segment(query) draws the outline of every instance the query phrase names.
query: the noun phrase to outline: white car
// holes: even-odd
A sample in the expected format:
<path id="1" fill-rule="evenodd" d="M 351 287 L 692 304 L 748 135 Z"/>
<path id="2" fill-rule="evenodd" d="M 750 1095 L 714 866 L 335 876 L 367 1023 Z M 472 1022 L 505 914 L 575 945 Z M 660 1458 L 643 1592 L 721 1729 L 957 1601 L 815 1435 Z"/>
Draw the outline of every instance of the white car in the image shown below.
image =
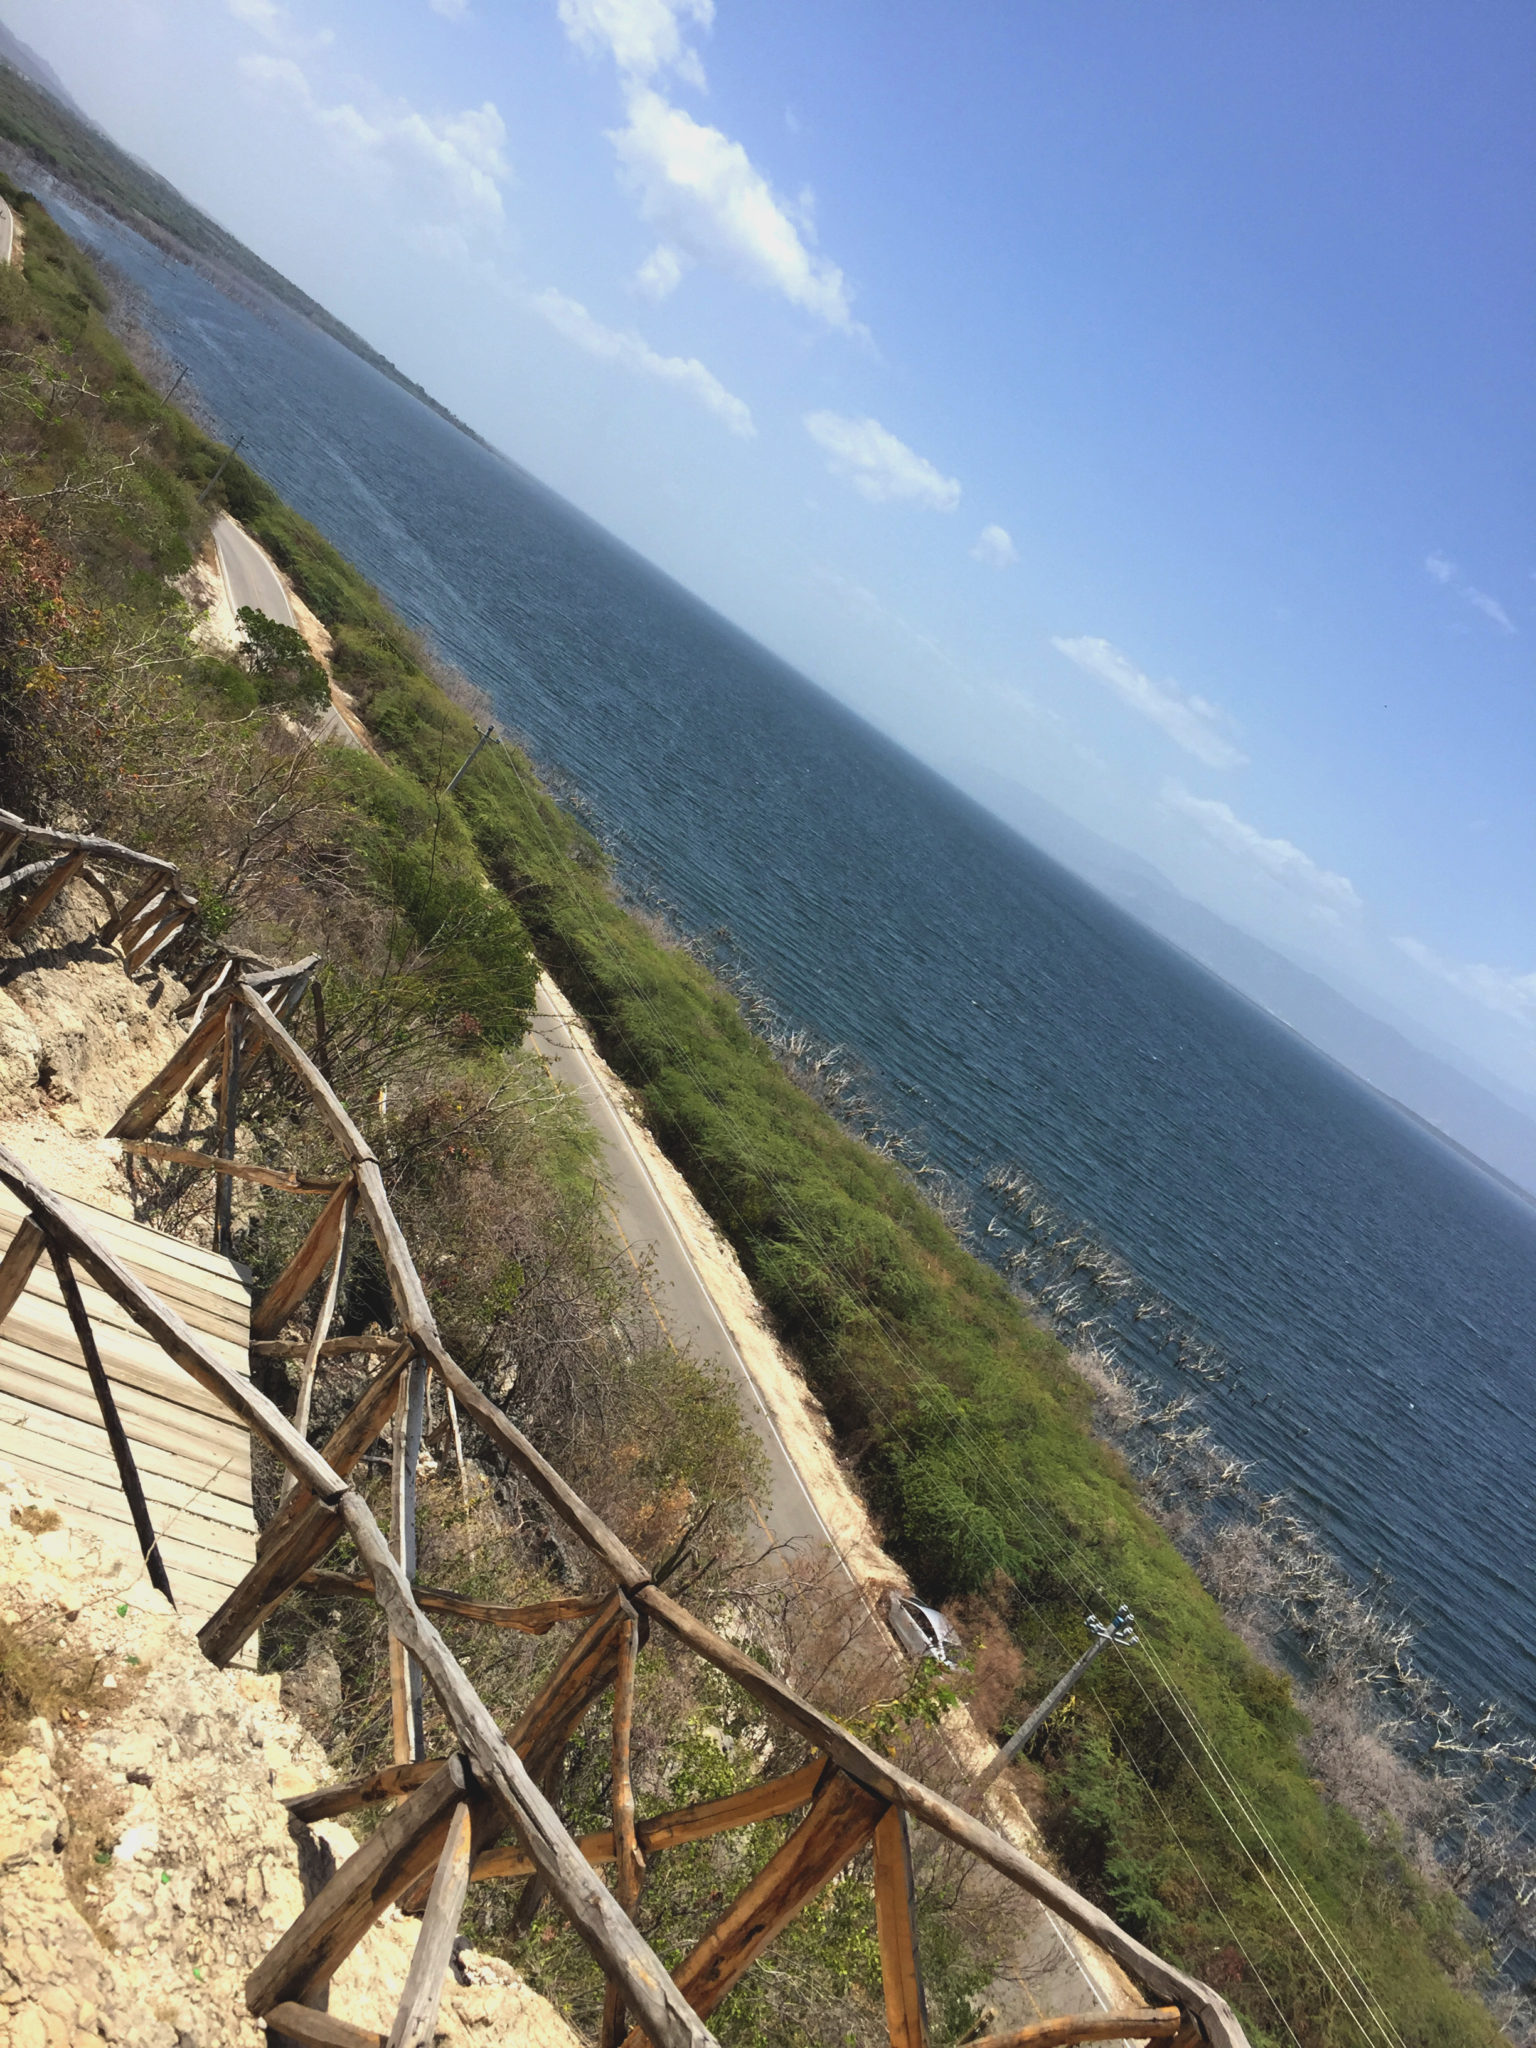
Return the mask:
<path id="1" fill-rule="evenodd" d="M 961 1639 L 951 1623 L 939 1610 L 920 1603 L 912 1597 L 893 1592 L 888 1597 L 888 1618 L 893 1632 L 901 1645 L 915 1661 L 920 1662 L 927 1658 L 934 1658 L 945 1668 L 953 1668 L 956 1661 L 954 1653 L 961 1648 Z"/>

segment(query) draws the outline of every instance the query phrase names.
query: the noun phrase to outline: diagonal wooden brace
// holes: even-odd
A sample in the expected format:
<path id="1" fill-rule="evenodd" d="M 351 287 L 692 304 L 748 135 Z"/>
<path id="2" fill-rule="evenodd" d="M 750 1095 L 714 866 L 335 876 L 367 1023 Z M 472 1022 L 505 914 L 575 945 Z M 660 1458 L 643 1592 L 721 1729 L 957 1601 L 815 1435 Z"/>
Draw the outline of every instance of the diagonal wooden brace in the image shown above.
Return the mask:
<path id="1" fill-rule="evenodd" d="M 454 1815 L 472 1796 L 474 1781 L 463 1759 L 454 1756 L 381 1823 L 360 1849 L 343 1863 L 246 1980 L 247 2009 L 259 2017 L 286 2000 L 301 2003 L 326 1984 L 369 1929 L 406 1888 L 437 1865 Z M 483 1803 L 492 1833 L 504 1823 L 488 1799 Z"/>
<path id="2" fill-rule="evenodd" d="M 675 1984 L 696 2013 L 705 2018 L 737 1984 L 757 1957 L 872 1838 L 887 1803 L 845 1774 L 829 1767 L 805 1819 L 674 1973 Z M 625 2048 L 641 2048 L 645 2035 L 638 2026 L 625 2037 Z"/>
<path id="3" fill-rule="evenodd" d="M 252 1312 L 250 1328 L 252 1339 L 270 1338 L 287 1320 L 318 1280 L 337 1249 L 354 1190 L 354 1181 L 350 1177 L 338 1186 L 316 1219 L 297 1254 Z"/>

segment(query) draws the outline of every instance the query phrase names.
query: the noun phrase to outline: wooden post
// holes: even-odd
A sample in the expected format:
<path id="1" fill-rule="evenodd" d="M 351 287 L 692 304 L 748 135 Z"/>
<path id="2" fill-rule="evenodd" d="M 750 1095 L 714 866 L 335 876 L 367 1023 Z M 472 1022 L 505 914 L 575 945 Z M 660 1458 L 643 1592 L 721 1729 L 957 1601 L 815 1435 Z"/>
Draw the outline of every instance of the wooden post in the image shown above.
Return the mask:
<path id="1" fill-rule="evenodd" d="M 315 1284 L 337 1248 L 343 1222 L 351 1201 L 354 1184 L 350 1179 L 340 1183 L 311 1228 L 295 1257 L 252 1312 L 250 1327 L 252 1338 L 269 1338 L 283 1325 Z"/>
<path id="2" fill-rule="evenodd" d="M 337 1870 L 248 1977 L 245 1988 L 247 2007 L 258 2018 L 283 2001 L 304 2002 L 324 1985 L 384 1911 L 413 1881 L 437 1863 L 454 1814 L 464 1803 L 471 1781 L 462 1759 L 456 1757 L 441 1765 L 431 1778 L 382 1821 L 364 1844 Z"/>
<path id="3" fill-rule="evenodd" d="M 176 1606 L 164 1560 L 161 1555 L 131 1447 L 106 1374 L 65 1246 L 49 1237 L 48 1250 L 98 1405 L 130 1511 L 150 1581 L 172 1607 Z"/>
<path id="4" fill-rule="evenodd" d="M 674 1982 L 695 2012 L 706 2018 L 744 1976 L 754 1960 L 870 1839 L 885 1809 L 885 1802 L 842 1773 L 829 1768 L 803 1822 L 674 1973 Z M 626 2048 L 641 2048 L 644 2033 L 637 2025 L 626 2038 Z"/>
<path id="5" fill-rule="evenodd" d="M 0 1326 L 5 1321 L 26 1287 L 46 1243 L 45 1235 L 32 1218 L 28 1216 L 22 1219 L 0 1265 Z"/>
<path id="6" fill-rule="evenodd" d="M 617 1854 L 615 1889 L 620 1902 L 632 1917 L 639 1899 L 646 1867 L 636 1834 L 635 1806 L 630 1759 L 639 1630 L 638 1618 L 627 1602 L 620 1620 L 614 1700 L 611 1758 L 613 1831 Z"/>
<path id="7" fill-rule="evenodd" d="M 713 2037 L 679 1993 L 655 1953 L 634 1928 L 570 1838 L 522 1759 L 503 1735 L 443 1640 L 413 1605 L 408 1585 L 363 1500 L 347 1492 L 340 1502 L 343 1518 L 392 1628 L 417 1655 L 477 1776 L 519 1835 L 555 1900 L 605 1972 L 621 1978 L 625 2000 L 657 2048 L 714 2048 Z"/>
<path id="8" fill-rule="evenodd" d="M 78 850 L 57 862 L 37 889 L 13 911 L 5 926 L 5 936 L 13 941 L 45 912 L 62 889 L 84 864 L 88 854 L 83 850 Z"/>
<path id="9" fill-rule="evenodd" d="M 423 1426 L 426 1370 L 423 1360 L 414 1357 L 400 1388 L 394 1431 L 391 1476 L 391 1546 L 408 1582 L 414 1578 L 416 1567 L 416 1480 Z M 420 1671 L 404 1646 L 391 1634 L 388 1644 L 394 1750 L 396 1763 L 415 1761 L 424 1755 L 423 1708 Z"/>
<path id="10" fill-rule="evenodd" d="M 469 1880 L 472 1852 L 472 1816 L 467 1803 L 454 1809 L 428 1900 L 397 2014 L 389 2036 L 389 2048 L 426 2048 L 432 2042 L 444 1979 L 450 1961 Z"/>
<path id="11" fill-rule="evenodd" d="M 638 1616 L 626 1600 L 619 1621 L 618 1661 L 615 1679 L 611 1753 L 611 1805 L 616 1866 L 614 1888 L 621 1905 L 632 1919 L 638 1904 L 646 1867 L 636 1834 L 635 1809 L 630 1760 L 638 1638 Z M 599 2048 L 617 2048 L 625 2033 L 625 2010 L 619 1986 L 610 1980 L 606 1987 Z"/>
<path id="12" fill-rule="evenodd" d="M 304 1356 L 294 1422 L 296 1431 L 307 1438 L 313 1389 L 318 1362 L 335 1310 L 348 1255 L 355 1204 L 355 1187 L 349 1184 L 337 1247 L 320 1310 Z M 295 1483 L 293 1473 L 285 1471 L 279 1495 L 280 1502 L 288 1497 Z"/>
<path id="13" fill-rule="evenodd" d="M 219 1091 L 219 1130 L 218 1153 L 222 1159 L 233 1160 L 236 1148 L 240 1071 L 242 1020 L 240 1012 L 232 1007 L 225 1012 L 221 1084 Z M 215 1247 L 228 1257 L 232 1250 L 233 1176 L 220 1176 L 215 1193 Z"/>
<path id="14" fill-rule="evenodd" d="M 912 1867 L 906 1817 L 898 1807 L 890 1807 L 880 1820 L 874 1834 L 874 1868 L 877 1929 L 888 2034 L 891 2048 L 926 2048 L 927 2019 L 918 1949 Z"/>

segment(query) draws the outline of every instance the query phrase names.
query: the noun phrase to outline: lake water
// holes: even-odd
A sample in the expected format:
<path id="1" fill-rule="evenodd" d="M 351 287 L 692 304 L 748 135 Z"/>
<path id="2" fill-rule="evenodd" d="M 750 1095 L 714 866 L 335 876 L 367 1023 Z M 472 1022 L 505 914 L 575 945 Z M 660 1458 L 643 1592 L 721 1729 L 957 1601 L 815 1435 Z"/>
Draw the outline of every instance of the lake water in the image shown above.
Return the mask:
<path id="1" fill-rule="evenodd" d="M 690 931 L 729 931 L 729 954 L 786 1017 L 848 1048 L 873 1078 L 889 1114 L 971 1193 L 981 1244 L 1004 1253 L 1019 1243 L 984 1186 L 994 1168 L 1022 1166 L 1058 1211 L 1086 1222 L 1161 1305 L 1149 1323 L 1107 1310 L 1127 1360 L 1168 1387 L 1198 1386 L 1201 1417 L 1268 1490 L 1285 1490 L 1360 1581 L 1381 1570 L 1419 1631 L 1421 1661 L 1465 1700 L 1496 1696 L 1536 1722 L 1536 1589 L 1529 1563 L 1536 1518 L 1536 1213 L 1088 888 L 527 477 L 471 442 L 341 348 L 289 316 L 257 314 L 125 233 L 71 216 L 71 225 L 142 287 L 153 327 L 242 452 L 480 686 L 543 762 L 576 787 L 632 889 L 660 896 Z M 1192 1330 L 1227 1363 L 1217 1383 L 1192 1382 L 1154 1335 Z"/>

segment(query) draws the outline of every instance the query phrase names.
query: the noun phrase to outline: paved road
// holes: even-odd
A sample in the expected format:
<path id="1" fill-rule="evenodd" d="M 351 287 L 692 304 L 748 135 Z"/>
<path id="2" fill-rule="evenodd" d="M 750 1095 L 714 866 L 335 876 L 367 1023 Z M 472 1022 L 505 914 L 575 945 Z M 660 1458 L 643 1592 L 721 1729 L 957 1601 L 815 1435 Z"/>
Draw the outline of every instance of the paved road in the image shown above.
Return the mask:
<path id="1" fill-rule="evenodd" d="M 758 1394 L 752 1377 L 696 1268 L 640 1150 L 568 1026 L 569 1009 L 547 976 L 540 979 L 531 1033 L 557 1078 L 580 1096 L 602 1140 L 611 1184 L 611 1206 L 615 1225 L 642 1278 L 647 1298 L 664 1336 L 699 1357 L 715 1361 L 731 1375 L 746 1414 L 766 1453 L 771 1490 L 753 1506 L 767 1538 L 803 1556 L 835 1545 Z"/>
<path id="2" fill-rule="evenodd" d="M 801 1558 L 836 1547 L 759 1397 L 755 1384 L 676 1228 L 668 1206 L 622 1116 L 568 1027 L 569 1008 L 548 976 L 541 976 L 530 1033 L 558 1080 L 578 1093 L 601 1139 L 611 1186 L 610 1203 L 615 1224 L 642 1278 L 650 1305 L 665 1337 L 726 1368 L 738 1390 L 742 1406 L 767 1455 L 771 1485 L 769 1497 L 753 1505 L 766 1536 Z M 1107 2002 L 1075 1951 L 1072 1936 L 1050 1912 L 1041 1907 L 1024 1940 L 986 1991 L 1000 2027 L 1014 2028 L 1061 2012 L 1102 2009 Z"/>
<path id="3" fill-rule="evenodd" d="M 296 622 L 285 591 L 268 558 L 235 521 L 221 514 L 214 523 L 213 534 L 222 575 L 235 613 L 249 606 L 278 623 L 296 629 Z"/>
<path id="4" fill-rule="evenodd" d="M 15 219 L 9 204 L 0 198 L 0 267 L 9 266 L 13 260 Z"/>

